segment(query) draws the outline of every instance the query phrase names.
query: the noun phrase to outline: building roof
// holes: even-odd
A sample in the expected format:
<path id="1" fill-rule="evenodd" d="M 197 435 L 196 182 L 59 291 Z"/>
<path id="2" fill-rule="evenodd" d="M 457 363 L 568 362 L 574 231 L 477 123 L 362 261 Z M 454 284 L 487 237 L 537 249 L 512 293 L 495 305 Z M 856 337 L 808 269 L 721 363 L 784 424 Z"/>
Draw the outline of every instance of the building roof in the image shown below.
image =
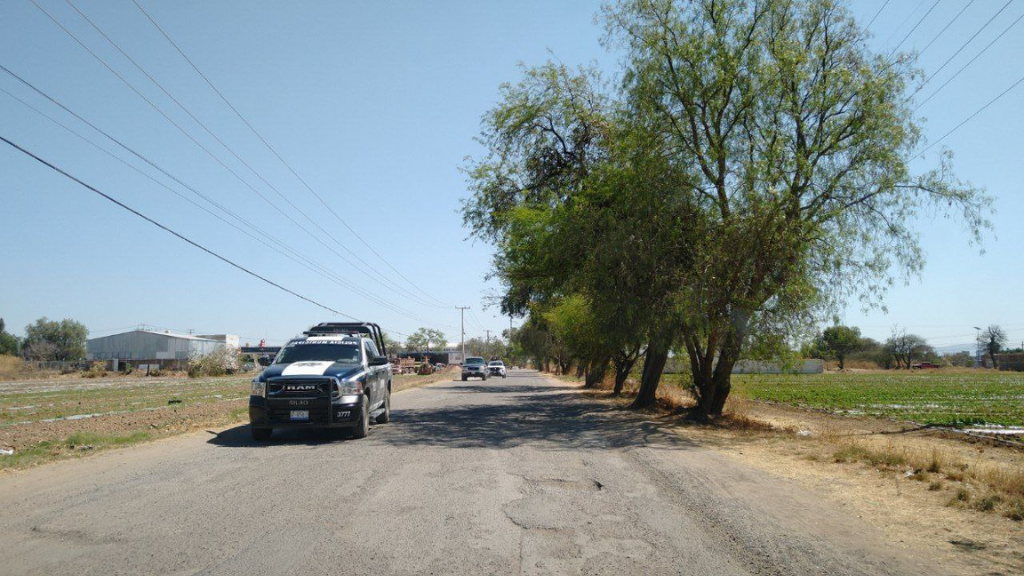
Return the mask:
<path id="1" fill-rule="evenodd" d="M 91 338 L 88 340 L 96 340 L 104 338 L 109 338 L 123 336 L 129 334 L 141 333 L 150 334 L 172 338 L 179 339 L 202 341 L 215 342 L 221 343 L 221 341 L 205 337 L 187 334 L 174 333 L 170 331 L 146 330 L 133 330 L 125 332 Z"/>

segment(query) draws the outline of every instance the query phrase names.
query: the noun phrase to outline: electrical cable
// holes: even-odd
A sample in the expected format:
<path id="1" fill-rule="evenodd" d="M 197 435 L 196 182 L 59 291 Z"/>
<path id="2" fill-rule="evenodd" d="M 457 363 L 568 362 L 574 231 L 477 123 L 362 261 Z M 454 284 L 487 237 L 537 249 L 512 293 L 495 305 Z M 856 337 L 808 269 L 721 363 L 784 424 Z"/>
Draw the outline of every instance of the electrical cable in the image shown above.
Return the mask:
<path id="1" fill-rule="evenodd" d="M 895 53 L 902 45 L 913 33 L 921 24 L 927 17 L 937 6 L 942 0 L 936 0 L 934 4 L 926 12 L 903 38 L 896 46 L 896 47 L 892 49 L 891 53 Z"/>
<path id="2" fill-rule="evenodd" d="M 277 206 L 218 158 L 207 148 L 200 143 L 122 76 L 114 70 L 112 66 L 87 46 L 76 36 L 34 0 L 30 0 L 32 4 L 80 46 L 137 95 L 236 178 L 301 230 L 341 259 L 369 277 L 373 281 L 390 290 L 395 290 L 382 283 L 346 257 L 339 253 Z M 307 220 L 343 249 L 365 264 L 357 255 L 341 243 L 262 176 L 210 130 L 136 62 L 122 50 L 97 26 L 72 4 L 68 2 L 79 14 L 174 102 L 230 153 Z M 432 305 L 414 298 L 409 298 L 417 304 L 427 306 Z"/>
<path id="3" fill-rule="evenodd" d="M 28 87 L 52 103 L 98 132 L 120 147 L 148 164 L 190 191 L 232 217 L 239 222 L 290 252 L 294 257 L 289 256 L 276 248 L 253 236 L 250 232 L 231 223 L 144 173 L 78 133 L 9 92 L 1 89 L 4 93 L 66 130 L 133 169 L 179 196 L 275 251 L 293 260 L 300 259 L 300 264 L 333 282 L 387 309 L 422 323 L 436 325 L 367 292 L 320 265 L 310 260 L 285 243 L 262 231 L 260 227 L 243 218 L 168 172 L 150 160 L 86 119 L 6 67 L 0 64 L 0 69 Z"/>
<path id="4" fill-rule="evenodd" d="M 936 95 L 963 72 L 968 67 L 987 51 L 988 49 L 1000 39 L 1012 28 L 1024 18 L 1024 14 L 1022 14 L 980 51 L 969 61 L 926 98 L 922 102 L 918 103 L 914 110 L 915 112 Z"/>
<path id="5" fill-rule="evenodd" d="M 947 132 L 941 137 L 919 152 L 915 156 L 923 157 L 924 153 L 926 152 L 964 125 L 973 119 L 990 106 L 1019 85 L 1024 82 L 1024 76 L 1023 76 L 1015 82 L 1009 87 L 994 98 L 989 101 L 963 121 L 952 129 Z"/>
<path id="6" fill-rule="evenodd" d="M 960 53 L 987 27 L 1011 4 L 1013 0 L 1008 0 L 1006 4 L 1001 8 L 964 43 L 936 70 L 924 80 L 920 86 L 911 94 L 908 100 L 918 93 L 926 85 Z"/>
<path id="7" fill-rule="evenodd" d="M 264 277 L 177 232 L 81 180 L 5 137 L 0 134 L 0 140 L 20 152 L 98 195 L 112 203 L 202 251 L 251 276 L 278 289 L 332 313 L 358 322 L 358 319 L 296 292 Z"/>
<path id="8" fill-rule="evenodd" d="M 891 0 L 886 0 L 875 14 L 868 23 L 865 27 L 865 29 L 869 29 L 871 26 Z"/>
<path id="9" fill-rule="evenodd" d="M 936 40 L 952 26 L 959 18 L 976 0 L 970 0 L 942 29 L 929 41 L 927 45 L 918 52 L 919 57 L 933 45 Z"/>
<path id="10" fill-rule="evenodd" d="M 237 109 L 185 53 L 171 37 L 137 1 L 132 1 L 139 10 L 203 80 L 266 147 L 340 223 L 368 249 L 400 277 L 421 293 L 444 307 L 451 307 L 421 288 L 396 268 L 367 242 L 343 219 L 326 202 L 292 167 Z"/>

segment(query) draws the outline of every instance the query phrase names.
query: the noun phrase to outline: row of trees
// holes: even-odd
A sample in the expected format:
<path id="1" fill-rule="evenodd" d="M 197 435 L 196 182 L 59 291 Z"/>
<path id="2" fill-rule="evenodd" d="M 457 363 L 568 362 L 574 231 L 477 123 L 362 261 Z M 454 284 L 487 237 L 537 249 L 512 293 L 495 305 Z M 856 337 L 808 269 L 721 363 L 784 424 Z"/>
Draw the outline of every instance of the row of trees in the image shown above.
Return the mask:
<path id="1" fill-rule="evenodd" d="M 396 352 L 435 351 L 442 350 L 447 342 L 446 335 L 440 330 L 421 327 L 412 334 L 408 336 L 404 344 L 393 341 L 388 343 L 389 349 Z M 507 330 L 502 333 L 503 338 L 486 338 L 474 337 L 465 341 L 466 353 L 470 355 L 479 356 L 486 358 L 510 358 L 509 347 L 506 343 L 509 335 Z"/>
<path id="2" fill-rule="evenodd" d="M 25 327 L 25 338 L 20 338 L 7 332 L 4 320 L 0 317 L 0 355 L 20 355 L 30 360 L 39 361 L 70 361 L 84 359 L 86 352 L 87 329 L 82 323 L 69 319 L 54 321 L 43 317 Z"/>
<path id="3" fill-rule="evenodd" d="M 840 370 L 844 369 L 846 360 L 851 359 L 872 362 L 883 368 L 892 367 L 910 369 L 914 361 L 921 361 L 966 366 L 973 364 L 973 356 L 966 352 L 943 357 L 922 337 L 894 326 L 892 334 L 885 342 L 879 342 L 871 338 L 861 336 L 859 328 L 836 325 L 825 329 L 810 343 L 802 348 L 801 353 L 804 357 L 836 360 Z M 977 340 L 978 349 L 988 355 L 993 367 L 998 367 L 998 354 L 1006 349 L 1007 337 L 1005 332 L 999 325 L 991 325 L 979 333 Z"/>
<path id="4" fill-rule="evenodd" d="M 686 359 L 700 418 L 719 416 L 730 391 L 732 366 L 742 356 L 768 356 L 785 350 L 852 295 L 873 306 L 883 297 L 894 270 L 903 275 L 917 274 L 924 259 L 910 223 L 923 209 L 960 218 L 973 241 L 986 229 L 990 199 L 981 191 L 955 177 L 947 154 L 934 169 L 915 173 L 909 163 L 924 141 L 906 89 L 914 80 L 913 54 L 879 55 L 867 49 L 867 35 L 842 4 L 826 0 L 622 0 L 604 8 L 605 42 L 623 55 L 616 82 L 605 82 L 596 70 L 553 63 L 525 70 L 520 82 L 502 86 L 500 103 L 484 116 L 482 139 L 488 154 L 467 166 L 472 192 L 462 211 L 472 236 L 495 244 L 494 273 L 503 284 L 502 312 L 528 317 L 516 342 L 540 364 L 581 365 L 595 378 L 644 356 L 641 385 L 633 407 L 652 405 L 670 351 Z"/>

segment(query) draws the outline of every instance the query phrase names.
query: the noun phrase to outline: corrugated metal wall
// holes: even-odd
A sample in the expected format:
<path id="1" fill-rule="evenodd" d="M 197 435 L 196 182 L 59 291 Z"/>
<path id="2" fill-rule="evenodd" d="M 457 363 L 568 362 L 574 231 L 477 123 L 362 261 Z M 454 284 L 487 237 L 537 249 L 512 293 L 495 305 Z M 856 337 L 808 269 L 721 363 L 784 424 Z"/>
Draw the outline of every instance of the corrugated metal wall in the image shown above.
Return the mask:
<path id="1" fill-rule="evenodd" d="M 143 331 L 130 332 L 87 340 L 87 358 L 91 360 L 106 360 L 114 358 L 136 360 L 186 360 L 191 356 L 207 354 L 223 347 L 225 343 L 212 340 L 185 337 L 180 335 L 158 333 Z"/>

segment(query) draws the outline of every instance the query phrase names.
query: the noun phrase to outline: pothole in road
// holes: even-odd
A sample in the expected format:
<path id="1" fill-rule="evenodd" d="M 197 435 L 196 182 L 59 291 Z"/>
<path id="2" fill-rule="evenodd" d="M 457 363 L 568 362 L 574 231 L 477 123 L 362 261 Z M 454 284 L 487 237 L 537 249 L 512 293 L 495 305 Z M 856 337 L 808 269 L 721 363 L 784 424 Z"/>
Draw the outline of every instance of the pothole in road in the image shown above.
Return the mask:
<path id="1" fill-rule="evenodd" d="M 552 479 L 540 479 L 524 478 L 530 485 L 545 488 L 552 488 L 557 490 L 570 491 L 595 492 L 603 490 L 606 486 L 599 481 L 592 479 L 562 479 L 558 478 Z"/>

